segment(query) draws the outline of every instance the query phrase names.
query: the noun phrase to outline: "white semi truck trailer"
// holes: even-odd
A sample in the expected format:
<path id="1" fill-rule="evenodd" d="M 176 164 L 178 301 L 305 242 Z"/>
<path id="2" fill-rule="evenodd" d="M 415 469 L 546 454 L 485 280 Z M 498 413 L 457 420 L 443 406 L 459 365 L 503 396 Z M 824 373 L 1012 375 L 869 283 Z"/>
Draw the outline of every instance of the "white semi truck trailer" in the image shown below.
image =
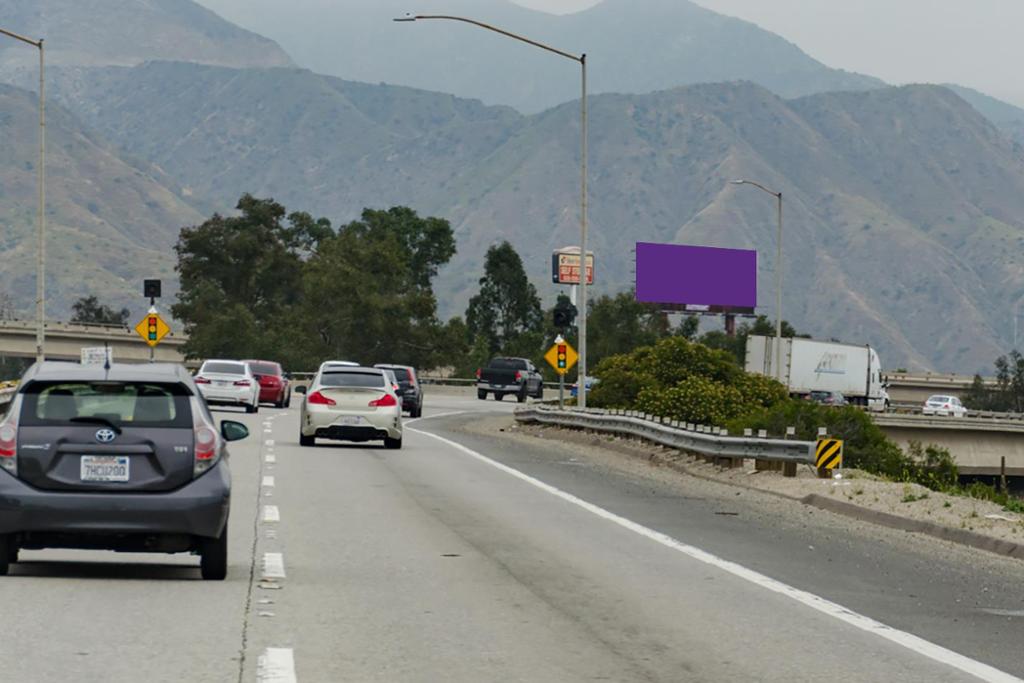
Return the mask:
<path id="1" fill-rule="evenodd" d="M 830 391 L 842 393 L 849 402 L 879 411 L 885 410 L 889 404 L 889 397 L 882 379 L 882 367 L 877 352 L 868 345 L 856 345 L 799 338 L 783 338 L 781 352 L 781 373 L 776 367 L 776 338 L 752 335 L 747 338 L 745 370 L 775 378 L 787 386 L 791 395 L 805 397 L 813 391 Z"/>

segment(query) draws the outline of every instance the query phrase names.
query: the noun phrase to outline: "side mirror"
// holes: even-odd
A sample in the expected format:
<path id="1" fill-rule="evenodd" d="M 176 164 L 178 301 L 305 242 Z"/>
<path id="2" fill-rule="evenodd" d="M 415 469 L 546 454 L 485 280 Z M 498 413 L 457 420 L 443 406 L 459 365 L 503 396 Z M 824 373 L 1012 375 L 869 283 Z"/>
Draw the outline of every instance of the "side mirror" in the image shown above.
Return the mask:
<path id="1" fill-rule="evenodd" d="M 224 439 L 229 442 L 241 440 L 249 436 L 249 430 L 243 423 L 227 420 L 221 422 L 221 434 Z"/>
<path id="2" fill-rule="evenodd" d="M 299 385 L 294 388 L 294 391 L 299 394 L 306 394 L 307 392 L 307 387 L 303 385 Z"/>

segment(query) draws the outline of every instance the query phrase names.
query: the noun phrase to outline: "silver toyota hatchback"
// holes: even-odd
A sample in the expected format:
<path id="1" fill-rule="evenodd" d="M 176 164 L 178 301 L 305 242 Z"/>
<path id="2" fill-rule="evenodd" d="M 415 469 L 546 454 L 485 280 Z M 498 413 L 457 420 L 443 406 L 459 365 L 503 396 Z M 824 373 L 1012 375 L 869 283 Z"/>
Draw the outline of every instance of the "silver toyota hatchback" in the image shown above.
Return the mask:
<path id="1" fill-rule="evenodd" d="M 218 430 L 189 373 L 181 365 L 165 364 L 99 366 L 45 361 L 34 365 L 26 372 L 6 415 L 0 421 L 0 575 L 5 574 L 21 549 L 68 548 L 167 553 L 191 552 L 199 555 L 203 579 L 222 580 L 227 572 L 227 530 L 231 485 L 225 444 L 249 435 L 244 424 L 224 420 Z"/>

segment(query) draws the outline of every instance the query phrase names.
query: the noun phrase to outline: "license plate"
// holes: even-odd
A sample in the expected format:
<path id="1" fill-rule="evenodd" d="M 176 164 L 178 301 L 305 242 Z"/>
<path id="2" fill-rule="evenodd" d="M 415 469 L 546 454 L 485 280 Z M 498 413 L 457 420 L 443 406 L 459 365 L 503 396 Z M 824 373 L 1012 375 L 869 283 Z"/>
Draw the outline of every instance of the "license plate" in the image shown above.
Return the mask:
<path id="1" fill-rule="evenodd" d="M 91 456 L 85 455 L 81 456 L 80 475 L 82 481 L 99 482 L 128 482 L 130 478 L 130 460 L 128 456 Z"/>
<path id="2" fill-rule="evenodd" d="M 364 424 L 365 422 L 364 418 L 357 416 L 341 416 L 335 423 L 342 426 L 358 426 Z"/>
<path id="3" fill-rule="evenodd" d="M 224 387 L 229 386 L 229 382 L 228 381 L 220 380 L 216 380 L 213 385 L 220 387 Z"/>

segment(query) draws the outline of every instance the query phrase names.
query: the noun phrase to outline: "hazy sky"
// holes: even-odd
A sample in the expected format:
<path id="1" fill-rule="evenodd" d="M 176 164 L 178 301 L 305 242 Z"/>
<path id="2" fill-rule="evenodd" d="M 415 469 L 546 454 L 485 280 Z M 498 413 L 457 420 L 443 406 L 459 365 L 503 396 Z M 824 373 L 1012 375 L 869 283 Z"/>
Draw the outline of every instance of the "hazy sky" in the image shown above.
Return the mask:
<path id="1" fill-rule="evenodd" d="M 1016 70 L 1024 61 L 1024 42 L 1019 38 L 1024 21 L 1024 0 L 694 0 L 709 9 L 751 21 L 792 41 L 813 57 L 830 66 L 873 75 L 895 84 L 914 82 L 949 82 L 969 86 L 1024 107 L 1024 85 Z M 514 0 L 522 5 L 554 12 L 575 11 L 597 3 L 593 0 Z M 244 25 L 244 13 L 248 0 L 198 0 L 205 5 Z M 312 6 L 330 0 L 288 0 L 294 7 Z M 431 6 L 443 6 L 443 0 L 432 0 Z"/>

